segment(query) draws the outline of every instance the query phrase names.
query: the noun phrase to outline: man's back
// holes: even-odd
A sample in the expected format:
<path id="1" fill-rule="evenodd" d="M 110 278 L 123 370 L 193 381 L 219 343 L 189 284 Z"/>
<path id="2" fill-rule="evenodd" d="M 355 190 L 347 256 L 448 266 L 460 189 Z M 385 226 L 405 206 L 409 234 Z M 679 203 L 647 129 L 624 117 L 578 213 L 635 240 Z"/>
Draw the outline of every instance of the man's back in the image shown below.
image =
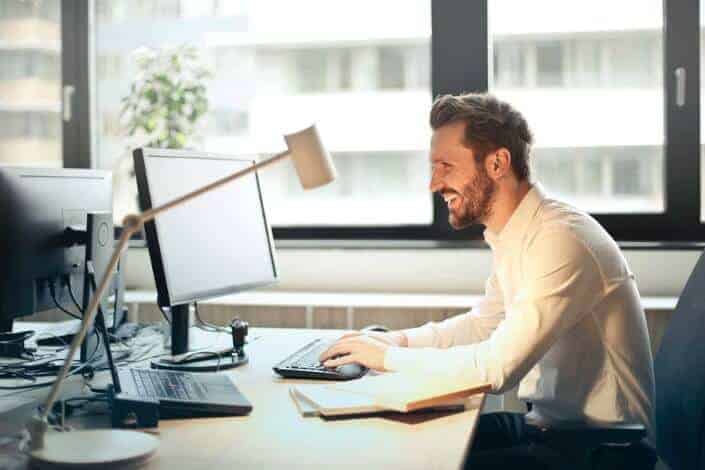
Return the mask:
<path id="1" fill-rule="evenodd" d="M 653 364 L 645 318 L 635 280 L 615 242 L 592 217 L 566 204 L 544 197 L 527 229 L 518 261 L 519 282 L 508 282 L 506 286 L 521 286 L 531 282 L 526 277 L 525 264 L 539 261 L 526 256 L 537 251 L 528 246 L 548 237 L 554 241 L 552 249 L 560 251 L 573 244 L 580 244 L 599 270 L 600 282 L 596 285 L 592 305 L 584 305 L 586 311 L 572 328 L 566 330 L 520 382 L 519 397 L 532 402 L 535 407 L 529 418 L 548 421 L 561 420 L 591 420 L 607 422 L 641 422 L 651 429 L 652 424 L 653 376 Z M 521 292 L 504 292 L 509 302 Z"/>

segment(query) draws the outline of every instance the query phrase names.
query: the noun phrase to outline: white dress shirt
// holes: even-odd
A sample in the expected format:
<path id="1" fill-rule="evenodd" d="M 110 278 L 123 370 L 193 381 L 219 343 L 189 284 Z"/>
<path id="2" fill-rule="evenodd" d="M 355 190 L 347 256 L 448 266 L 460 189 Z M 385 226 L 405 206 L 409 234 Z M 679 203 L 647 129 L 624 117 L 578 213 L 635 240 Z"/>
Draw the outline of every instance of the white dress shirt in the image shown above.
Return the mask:
<path id="1" fill-rule="evenodd" d="M 473 310 L 442 322 L 406 330 L 409 348 L 389 347 L 385 355 L 385 369 L 399 371 L 424 371 L 430 374 L 440 374 L 466 384 L 490 383 L 493 392 L 500 393 L 519 384 L 518 397 L 533 403 L 533 409 L 526 419 L 548 424 L 555 421 L 618 423 L 641 423 L 653 432 L 652 406 L 654 393 L 653 364 L 645 318 L 634 277 L 614 240 L 592 217 L 564 203 L 548 198 L 536 183 L 521 202 L 499 235 L 486 230 L 485 237 L 493 252 L 493 271 L 487 282 L 485 297 Z"/>

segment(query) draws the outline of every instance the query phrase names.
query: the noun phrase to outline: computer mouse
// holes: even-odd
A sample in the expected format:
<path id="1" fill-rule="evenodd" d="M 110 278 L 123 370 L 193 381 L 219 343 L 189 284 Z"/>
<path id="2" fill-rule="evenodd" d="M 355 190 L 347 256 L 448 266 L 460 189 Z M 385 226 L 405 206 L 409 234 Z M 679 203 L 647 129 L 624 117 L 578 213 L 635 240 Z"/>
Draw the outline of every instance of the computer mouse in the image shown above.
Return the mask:
<path id="1" fill-rule="evenodd" d="M 365 332 L 388 332 L 389 330 L 390 329 L 382 325 L 377 324 L 373 324 L 365 327 L 360 331 Z"/>
<path id="2" fill-rule="evenodd" d="M 367 373 L 368 369 L 360 364 L 358 363 L 349 363 L 337 367 L 336 371 L 343 376 L 342 379 L 345 380 L 353 379 L 361 377 Z"/>

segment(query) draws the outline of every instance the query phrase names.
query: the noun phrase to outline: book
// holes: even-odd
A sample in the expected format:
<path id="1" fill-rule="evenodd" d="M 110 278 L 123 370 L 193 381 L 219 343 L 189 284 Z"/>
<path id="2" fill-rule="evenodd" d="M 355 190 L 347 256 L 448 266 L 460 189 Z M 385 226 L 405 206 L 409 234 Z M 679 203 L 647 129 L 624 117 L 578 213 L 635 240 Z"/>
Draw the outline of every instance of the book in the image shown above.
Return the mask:
<path id="1" fill-rule="evenodd" d="M 305 396 L 297 392 L 296 387 L 295 386 L 290 389 L 290 394 L 291 398 L 300 414 L 304 417 L 319 416 L 320 414 L 318 406 L 313 402 Z"/>
<path id="2" fill-rule="evenodd" d="M 356 394 L 338 391 L 332 388 L 328 385 L 308 384 L 304 385 L 298 385 L 290 387 L 292 395 L 300 400 L 297 405 L 302 416 L 308 416 L 312 415 L 301 409 L 302 402 L 314 406 L 316 410 L 316 415 L 329 416 L 340 416 L 345 415 L 374 413 L 384 411 L 384 408 L 377 405 L 371 398 Z"/>
<path id="3" fill-rule="evenodd" d="M 369 376 L 350 382 L 330 384 L 310 384 L 291 386 L 291 393 L 294 400 L 298 397 L 315 406 L 319 415 L 332 416 L 375 413 L 393 411 L 406 413 L 424 409 L 463 410 L 468 396 L 491 390 L 488 384 L 470 386 L 449 385 L 448 381 L 434 381 L 435 377 L 393 373 L 374 376 Z M 302 415 L 307 416 L 300 408 Z"/>
<path id="4" fill-rule="evenodd" d="M 392 372 L 373 376 L 367 376 L 355 381 L 334 384 L 330 386 L 338 391 L 361 395 L 373 399 L 375 404 L 384 408 L 404 412 L 408 412 L 441 404 L 447 403 L 454 400 L 463 399 L 475 394 L 489 392 L 491 388 L 490 384 L 472 384 L 459 382 L 453 377 L 441 374 L 422 374 L 396 373 Z"/>

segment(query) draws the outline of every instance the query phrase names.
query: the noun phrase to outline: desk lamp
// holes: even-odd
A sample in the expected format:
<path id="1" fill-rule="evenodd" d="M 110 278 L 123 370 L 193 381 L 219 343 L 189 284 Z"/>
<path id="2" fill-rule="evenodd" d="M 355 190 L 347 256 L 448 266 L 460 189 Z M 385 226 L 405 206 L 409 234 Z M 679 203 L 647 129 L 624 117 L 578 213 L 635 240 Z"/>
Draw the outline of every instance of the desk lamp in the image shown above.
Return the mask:
<path id="1" fill-rule="evenodd" d="M 103 276 L 84 315 L 81 327 L 71 345 L 62 368 L 48 396 L 43 412 L 27 423 L 31 438 L 30 453 L 32 461 L 42 467 L 53 466 L 64 468 L 74 465 L 82 468 L 103 466 L 107 464 L 122 465 L 138 464 L 149 458 L 157 450 L 159 439 L 141 432 L 111 429 L 47 433 L 47 418 L 70 368 L 74 357 L 95 317 L 98 304 L 110 280 L 110 275 L 114 270 L 132 235 L 141 230 L 145 223 L 152 220 L 158 215 L 250 173 L 290 156 L 293 160 L 298 177 L 304 189 L 311 189 L 327 184 L 336 178 L 335 168 L 329 155 L 323 146 L 316 129 L 314 125 L 305 129 L 285 136 L 287 150 L 164 204 L 141 213 L 126 216 L 123 221 L 123 231 Z"/>

